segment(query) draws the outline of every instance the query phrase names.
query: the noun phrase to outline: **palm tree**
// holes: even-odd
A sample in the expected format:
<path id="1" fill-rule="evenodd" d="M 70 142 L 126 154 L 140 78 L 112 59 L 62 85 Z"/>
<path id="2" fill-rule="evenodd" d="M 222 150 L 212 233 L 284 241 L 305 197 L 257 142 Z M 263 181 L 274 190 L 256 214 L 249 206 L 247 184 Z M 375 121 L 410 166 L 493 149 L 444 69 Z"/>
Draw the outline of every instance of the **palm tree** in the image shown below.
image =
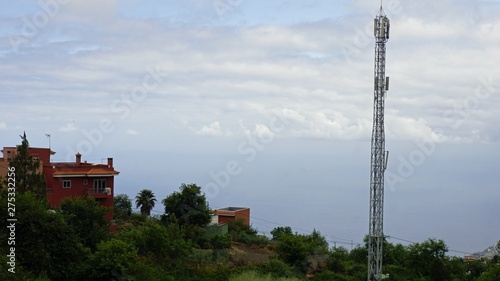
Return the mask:
<path id="1" fill-rule="evenodd" d="M 155 205 L 156 199 L 153 192 L 148 189 L 144 189 L 140 191 L 136 197 L 136 207 L 139 208 L 140 206 L 141 213 L 142 215 L 149 216 L 151 211 Z"/>

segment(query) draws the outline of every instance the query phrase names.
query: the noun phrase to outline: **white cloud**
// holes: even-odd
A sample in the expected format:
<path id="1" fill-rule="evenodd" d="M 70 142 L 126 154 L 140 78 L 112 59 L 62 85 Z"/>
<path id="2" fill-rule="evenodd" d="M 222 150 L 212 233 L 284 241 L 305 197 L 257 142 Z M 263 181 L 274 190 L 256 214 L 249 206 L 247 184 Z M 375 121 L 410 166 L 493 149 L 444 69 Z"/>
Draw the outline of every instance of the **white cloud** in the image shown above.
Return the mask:
<path id="1" fill-rule="evenodd" d="M 136 130 L 131 129 L 127 129 L 126 132 L 126 134 L 131 136 L 135 136 L 139 134 Z"/>
<path id="2" fill-rule="evenodd" d="M 0 130 L 6 130 L 7 128 L 7 126 L 5 122 L 0 122 Z"/>
<path id="3" fill-rule="evenodd" d="M 67 133 L 72 132 L 77 130 L 77 126 L 75 126 L 74 122 L 71 122 L 69 123 L 64 126 L 59 128 L 59 131 L 63 133 Z"/>
<path id="4" fill-rule="evenodd" d="M 219 121 L 215 121 L 208 125 L 202 127 L 200 130 L 196 131 L 197 134 L 207 136 L 229 136 L 233 134 L 228 130 L 223 130 L 220 125 Z"/>
<path id="5" fill-rule="evenodd" d="M 12 108 L 20 105 L 32 120 L 40 120 L 50 112 L 50 118 L 55 119 L 74 114 L 74 108 L 86 108 L 75 113 L 85 122 L 101 118 L 133 117 L 137 124 L 146 124 L 141 132 L 163 126 L 170 130 L 190 130 L 198 135 L 231 136 L 233 132 L 241 132 L 236 120 L 243 120 L 245 124 L 264 124 L 268 127 L 272 112 L 290 121 L 290 125 L 279 135 L 289 137 L 310 137 L 340 139 L 366 139 L 371 131 L 373 81 L 373 39 L 371 33 L 372 16 L 352 15 L 347 5 L 346 16 L 338 20 L 321 18 L 313 22 L 304 22 L 292 25 L 263 23 L 255 25 L 207 25 L 202 28 L 191 22 L 178 26 L 159 18 L 161 7 L 155 17 L 144 19 L 142 13 L 132 20 L 115 13 L 121 4 L 116 1 L 87 1 L 83 3 L 70 3 L 61 8 L 61 17 L 79 11 L 86 20 L 76 19 L 78 26 L 88 23 L 92 32 L 81 29 L 77 35 L 56 21 L 39 34 L 37 44 L 21 50 L 26 56 L 15 56 L 15 63 L 1 64 L 0 72 L 13 74 L 17 78 L 0 80 L 0 87 L 17 90 L 5 94 L 32 101 L 34 105 L 42 101 L 37 95 L 41 88 L 52 102 L 39 111 L 14 101 Z M 491 47 L 497 45 L 499 21 L 492 15 L 479 15 L 478 24 L 467 27 L 469 19 L 455 17 L 470 6 L 456 7 L 444 1 L 438 6 L 451 15 L 444 20 L 424 12 L 433 1 L 418 4 L 401 0 L 401 13 L 390 15 L 392 35 L 387 46 L 387 73 L 392 79 L 386 107 L 387 112 L 397 109 L 403 130 L 386 128 L 401 138 L 413 138 L 419 129 L 432 130 L 436 127 L 444 127 L 442 135 L 465 137 L 472 130 L 464 125 L 459 131 L 442 125 L 443 113 L 472 94 L 481 76 L 487 77 L 497 66 L 495 58 L 500 56 L 500 49 Z M 494 109 L 498 99 L 492 96 L 487 102 L 481 101 L 478 111 L 491 112 L 488 116 L 474 112 L 467 120 L 468 124 L 490 124 L 491 120 L 500 121 L 500 114 Z M 132 92 L 145 82 L 149 82 L 146 98 L 140 102 L 133 101 Z M 350 62 L 344 57 L 341 47 L 346 41 L 357 48 Z M 157 64 L 167 76 L 161 76 L 161 83 L 154 84 L 146 67 L 155 71 Z M 364 13 L 378 8 L 371 1 L 358 0 L 355 5 Z M 494 127 L 485 126 L 476 132 L 480 136 L 496 140 Z M 117 16 L 111 25 L 87 16 L 100 9 L 98 17 Z M 366 23 L 370 28 L 362 45 L 355 46 L 357 30 L 364 31 Z M 58 60 L 29 59 L 34 51 L 46 58 L 61 54 Z M 78 129 L 72 123 L 58 129 L 63 133 Z M 56 39 L 48 35 L 53 28 L 59 28 Z M 63 42 L 57 38 L 74 38 Z M 72 21 L 69 15 L 64 21 Z"/>
<path id="6" fill-rule="evenodd" d="M 269 140 L 274 138 L 274 133 L 268 126 L 258 123 L 260 124 L 255 124 L 255 127 L 253 131 L 247 130 L 245 130 L 245 134 L 249 135 L 250 136 L 254 136 L 262 140 Z"/>

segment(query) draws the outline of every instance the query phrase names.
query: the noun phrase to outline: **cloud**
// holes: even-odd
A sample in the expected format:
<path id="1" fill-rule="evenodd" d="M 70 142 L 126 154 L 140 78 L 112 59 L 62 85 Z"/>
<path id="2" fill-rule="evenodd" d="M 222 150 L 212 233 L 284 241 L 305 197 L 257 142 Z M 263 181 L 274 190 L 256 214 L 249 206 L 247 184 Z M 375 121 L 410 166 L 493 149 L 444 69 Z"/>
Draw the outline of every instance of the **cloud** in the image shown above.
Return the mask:
<path id="1" fill-rule="evenodd" d="M 77 130 L 77 126 L 75 126 L 74 122 L 71 122 L 69 123 L 64 126 L 59 128 L 58 130 L 63 133 L 67 133 L 72 132 Z"/>
<path id="2" fill-rule="evenodd" d="M 230 131 L 228 130 L 223 131 L 218 121 L 216 121 L 206 126 L 203 126 L 200 130 L 196 131 L 197 134 L 207 136 L 228 136 L 232 135 Z"/>
<path id="3" fill-rule="evenodd" d="M 0 122 L 0 130 L 6 130 L 7 128 L 7 126 L 5 122 Z"/>
<path id="4" fill-rule="evenodd" d="M 118 6 L 116 0 L 89 0 L 87 1 L 69 1 L 63 5 L 61 5 L 61 9 L 60 13 L 56 15 L 55 19 L 61 19 L 67 21 L 78 21 L 86 23 L 95 24 L 101 24 L 108 23 L 112 18 L 116 18 Z"/>
<path id="5" fill-rule="evenodd" d="M 257 123 L 269 126 L 272 111 L 291 122 L 281 136 L 341 139 L 364 139 L 370 137 L 373 105 L 373 15 L 358 14 L 379 8 L 372 1 L 359 0 L 339 18 L 323 18 L 291 24 L 276 24 L 272 21 L 253 25 L 206 24 L 201 27 L 187 19 L 185 24 L 177 25 L 162 17 L 162 6 L 151 18 L 139 13 L 133 17 L 126 17 L 116 12 L 124 9 L 118 1 L 107 1 L 100 7 L 100 1 L 72 2 L 61 8 L 60 16 L 70 22 L 72 13 L 81 10 L 84 17 L 99 9 L 100 18 L 114 16 L 112 25 L 91 17 L 75 19 L 79 33 L 56 21 L 44 28 L 29 47 L 21 48 L 16 56 L 6 55 L 5 64 L 0 65 L 0 72 L 10 74 L 0 82 L 10 108 L 20 108 L 29 113 L 28 120 L 59 119 L 71 115 L 83 122 L 99 122 L 100 118 L 133 118 L 141 126 L 141 133 L 163 126 L 169 131 L 187 130 L 198 135 L 227 136 L 246 133 L 235 120 L 243 120 L 253 132 Z M 433 1 L 418 4 L 400 0 L 401 12 L 391 14 L 391 37 L 388 43 L 386 72 L 391 78 L 391 85 L 386 104 L 387 116 L 402 118 L 397 122 L 387 124 L 387 131 L 402 139 L 413 139 L 420 129 L 427 134 L 439 127 L 441 136 L 469 138 L 473 127 L 479 125 L 475 138 L 499 140 L 492 124 L 500 122 L 500 113 L 495 109 L 499 99 L 492 95 L 467 112 L 467 119 L 460 128 L 453 128 L 443 120 L 444 113 L 467 101 L 480 83 L 477 77 L 488 77 L 498 66 L 493 58 L 500 57 L 498 29 L 500 22 L 493 13 L 476 13 L 466 18 L 457 16 L 469 6 L 455 7 L 446 1 L 439 4 L 439 9 L 451 14 L 444 20 L 425 11 Z M 346 59 L 342 48 L 347 42 L 354 48 L 351 60 Z M 137 92 L 144 83 L 148 83 L 145 98 L 137 103 Z M 65 125 L 60 132 L 71 132 L 77 128 L 73 125 Z M 187 5 L 177 2 L 182 11 L 190 11 Z M 44 88 L 43 100 L 37 93 Z M 38 109 L 38 103 L 44 103 L 44 110 Z M 135 5 L 133 0 L 127 4 L 129 9 Z M 30 100 L 34 105 L 25 105 L 24 100 Z M 469 22 L 473 16 L 478 24 Z M 79 28 L 87 23 L 91 27 Z M 496 79 L 493 87 L 499 88 Z"/>
<path id="6" fill-rule="evenodd" d="M 136 130 L 131 129 L 127 129 L 126 132 L 126 134 L 131 136 L 135 136 L 139 134 Z"/>

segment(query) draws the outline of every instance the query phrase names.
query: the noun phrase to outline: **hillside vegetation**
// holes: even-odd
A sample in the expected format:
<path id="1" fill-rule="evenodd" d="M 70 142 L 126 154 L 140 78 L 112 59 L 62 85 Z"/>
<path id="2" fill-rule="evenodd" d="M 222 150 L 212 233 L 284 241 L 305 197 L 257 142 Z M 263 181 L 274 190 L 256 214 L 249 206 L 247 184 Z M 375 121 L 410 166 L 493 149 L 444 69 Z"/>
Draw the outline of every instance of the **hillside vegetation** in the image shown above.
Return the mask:
<path id="1" fill-rule="evenodd" d="M 142 208 L 142 214 L 131 212 L 131 201 L 124 195 L 117 195 L 115 217 L 118 228 L 115 233 L 108 233 L 109 223 L 102 218 L 108 210 L 101 208 L 93 198 L 66 199 L 56 211 L 49 212 L 47 202 L 29 191 L 16 194 L 16 263 L 15 274 L 8 271 L 8 243 L 2 243 L 0 280 L 141 280 L 162 281 L 179 280 L 192 281 L 301 280 L 366 280 L 367 265 L 367 251 L 365 245 L 349 251 L 341 247 L 330 248 L 324 237 L 317 231 L 307 234 L 294 233 L 290 227 L 277 227 L 271 232 L 272 238 L 257 234 L 256 230 L 240 221 L 234 221 L 229 224 L 229 234 L 207 236 L 205 230 L 207 204 L 197 185 L 182 185 L 179 192 L 163 201 L 175 204 L 175 199 L 182 203 L 182 210 L 174 210 L 169 207 L 164 215 L 153 217 L 147 216 L 148 208 Z M 479 260 L 466 263 L 460 258 L 447 256 L 448 247 L 442 240 L 431 239 L 406 246 L 386 242 L 384 246 L 384 273 L 389 274 L 389 280 L 413 280 L 417 281 L 438 280 L 469 280 L 488 281 L 499 280 L 500 268 L 497 257 L 492 260 Z M 3 221 L 7 220 L 7 204 L 0 204 L 0 211 Z M 3 188 L 0 193 L 0 202 L 7 202 L 7 194 Z M 0 235 L 0 241 L 7 241 L 8 234 L 4 227 Z"/>

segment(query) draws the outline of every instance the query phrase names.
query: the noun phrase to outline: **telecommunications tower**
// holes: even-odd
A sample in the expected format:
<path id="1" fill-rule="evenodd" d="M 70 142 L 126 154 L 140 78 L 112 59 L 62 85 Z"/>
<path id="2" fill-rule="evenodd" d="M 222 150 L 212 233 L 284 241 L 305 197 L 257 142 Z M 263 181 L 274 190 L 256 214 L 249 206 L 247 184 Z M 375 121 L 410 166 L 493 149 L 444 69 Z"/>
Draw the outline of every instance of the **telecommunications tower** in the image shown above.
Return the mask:
<path id="1" fill-rule="evenodd" d="M 371 164 L 370 197 L 369 229 L 368 240 L 368 281 L 378 280 L 382 280 L 382 251 L 384 239 L 383 228 L 383 212 L 384 190 L 384 174 L 387 164 L 388 152 L 385 151 L 384 114 L 384 107 L 385 95 L 389 85 L 389 77 L 385 77 L 386 43 L 389 38 L 389 34 L 390 22 L 383 10 L 381 4 L 379 12 L 374 20 L 375 52 L 374 85 L 374 99 L 373 122 L 371 145 Z"/>

